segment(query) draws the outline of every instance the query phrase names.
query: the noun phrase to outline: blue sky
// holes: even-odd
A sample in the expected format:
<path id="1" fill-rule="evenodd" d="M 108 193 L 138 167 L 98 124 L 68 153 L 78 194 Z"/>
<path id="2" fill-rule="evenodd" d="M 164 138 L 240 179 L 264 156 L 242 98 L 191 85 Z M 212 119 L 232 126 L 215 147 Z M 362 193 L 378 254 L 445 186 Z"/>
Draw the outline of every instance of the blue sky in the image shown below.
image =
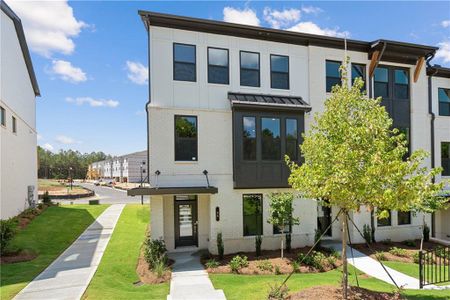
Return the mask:
<path id="1" fill-rule="evenodd" d="M 336 36 L 341 36 L 368 41 L 382 38 L 429 45 L 438 45 L 442 48 L 434 62 L 450 67 L 450 2 L 300 2 L 264 1 L 230 2 L 190 2 L 186 1 L 170 2 L 123 2 L 91 2 L 87 1 L 65 2 L 22 2 L 7 0 L 9 4 L 22 19 L 42 96 L 37 99 L 37 116 L 38 144 L 54 151 L 61 149 L 75 149 L 82 152 L 101 151 L 116 155 L 146 149 L 146 122 L 144 108 L 148 93 L 146 73 L 147 60 L 146 31 L 137 13 L 139 9 L 218 20 L 222 20 Z"/>

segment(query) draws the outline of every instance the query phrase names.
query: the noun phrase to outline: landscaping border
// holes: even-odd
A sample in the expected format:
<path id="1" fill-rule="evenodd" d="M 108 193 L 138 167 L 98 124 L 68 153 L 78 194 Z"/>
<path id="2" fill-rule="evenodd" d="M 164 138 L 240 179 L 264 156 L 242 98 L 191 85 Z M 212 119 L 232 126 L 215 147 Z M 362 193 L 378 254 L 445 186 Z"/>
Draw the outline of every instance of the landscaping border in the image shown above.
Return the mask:
<path id="1" fill-rule="evenodd" d="M 84 189 L 88 190 L 88 192 L 80 194 L 64 195 L 48 195 L 49 199 L 74 199 L 91 197 L 95 196 L 95 191 L 88 188 L 82 187 Z M 44 198 L 43 197 L 43 194 L 41 194 L 37 197 L 40 199 Z M 80 185 L 79 187 L 81 187 Z"/>

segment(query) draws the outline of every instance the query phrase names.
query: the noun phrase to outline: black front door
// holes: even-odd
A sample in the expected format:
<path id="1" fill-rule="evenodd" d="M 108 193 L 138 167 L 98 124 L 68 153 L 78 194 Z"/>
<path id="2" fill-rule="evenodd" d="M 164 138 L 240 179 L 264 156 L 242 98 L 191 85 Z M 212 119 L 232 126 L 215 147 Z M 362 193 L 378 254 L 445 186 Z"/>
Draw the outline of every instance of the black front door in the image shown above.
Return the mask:
<path id="1" fill-rule="evenodd" d="M 318 205 L 318 211 L 317 226 L 320 233 L 324 233 L 325 231 L 325 236 L 331 237 L 332 235 L 332 228 L 328 226 L 331 225 L 332 219 L 332 212 L 331 207 L 324 206 L 320 205 Z M 328 227 L 330 228 L 327 230 Z"/>
<path id="2" fill-rule="evenodd" d="M 198 246 L 198 223 L 197 204 L 197 200 L 196 196 L 175 196 L 174 201 L 174 206 L 175 210 L 174 214 L 175 218 L 175 247 L 184 246 Z"/>

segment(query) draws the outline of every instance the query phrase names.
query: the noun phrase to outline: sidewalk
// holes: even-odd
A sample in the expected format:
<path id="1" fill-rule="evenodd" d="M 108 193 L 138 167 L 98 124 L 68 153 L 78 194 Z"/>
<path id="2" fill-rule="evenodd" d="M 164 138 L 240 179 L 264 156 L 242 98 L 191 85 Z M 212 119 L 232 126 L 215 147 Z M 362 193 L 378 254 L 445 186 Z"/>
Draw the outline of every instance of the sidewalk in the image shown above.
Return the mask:
<path id="1" fill-rule="evenodd" d="M 72 245 L 68 248 L 49 266 L 23 289 L 18 293 L 14 299 L 18 300 L 61 299 L 73 300 L 81 298 L 95 273 L 114 229 L 125 204 L 115 204 L 107 208 L 78 238 Z"/>
<path id="2" fill-rule="evenodd" d="M 200 262 L 200 254 L 193 252 L 179 252 L 177 253 L 170 253 L 169 257 L 175 261 L 173 266 L 172 277 L 170 285 L 170 293 L 167 297 L 167 300 L 226 300 L 225 296 L 222 290 L 216 290 L 212 284 L 207 273 Z"/>

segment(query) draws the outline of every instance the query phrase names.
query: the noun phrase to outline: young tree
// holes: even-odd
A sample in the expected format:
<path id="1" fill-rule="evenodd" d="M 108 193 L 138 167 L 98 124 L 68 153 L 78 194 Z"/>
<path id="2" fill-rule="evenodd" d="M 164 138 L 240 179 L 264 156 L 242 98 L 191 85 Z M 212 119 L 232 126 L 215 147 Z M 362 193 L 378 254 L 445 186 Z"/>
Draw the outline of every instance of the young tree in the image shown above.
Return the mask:
<path id="1" fill-rule="evenodd" d="M 432 178 L 442 170 L 436 169 L 431 170 L 424 166 L 423 160 L 428 155 L 422 150 L 415 151 L 405 161 L 404 157 L 407 152 L 407 142 L 404 135 L 392 127 L 393 122 L 384 107 L 380 105 L 381 98 L 370 99 L 362 92 L 363 82 L 359 77 L 350 88 L 347 79 L 346 63 L 341 69 L 342 86 L 337 85 L 333 87 L 331 96 L 326 100 L 324 113 L 317 114 L 311 128 L 304 136 L 304 141 L 300 148 L 305 161 L 300 165 L 286 159 L 292 171 L 288 182 L 306 198 L 319 199 L 327 199 L 330 206 L 336 206 L 342 210 L 342 224 L 343 298 L 347 299 L 348 276 L 346 255 L 347 233 L 347 217 L 349 212 L 358 211 L 362 206 L 378 208 L 377 214 L 381 218 L 387 216 L 388 210 L 413 211 L 433 211 L 442 205 L 443 199 L 436 197 L 444 184 L 432 184 Z"/>
<path id="2" fill-rule="evenodd" d="M 299 223 L 299 218 L 293 217 L 293 199 L 294 197 L 292 193 L 284 192 L 286 193 L 271 193 L 269 196 L 270 200 L 269 215 L 268 223 L 272 224 L 278 228 L 282 234 L 281 243 L 281 258 L 283 258 L 284 243 L 284 239 L 288 233 L 286 233 L 286 227 L 300 224 Z"/>

